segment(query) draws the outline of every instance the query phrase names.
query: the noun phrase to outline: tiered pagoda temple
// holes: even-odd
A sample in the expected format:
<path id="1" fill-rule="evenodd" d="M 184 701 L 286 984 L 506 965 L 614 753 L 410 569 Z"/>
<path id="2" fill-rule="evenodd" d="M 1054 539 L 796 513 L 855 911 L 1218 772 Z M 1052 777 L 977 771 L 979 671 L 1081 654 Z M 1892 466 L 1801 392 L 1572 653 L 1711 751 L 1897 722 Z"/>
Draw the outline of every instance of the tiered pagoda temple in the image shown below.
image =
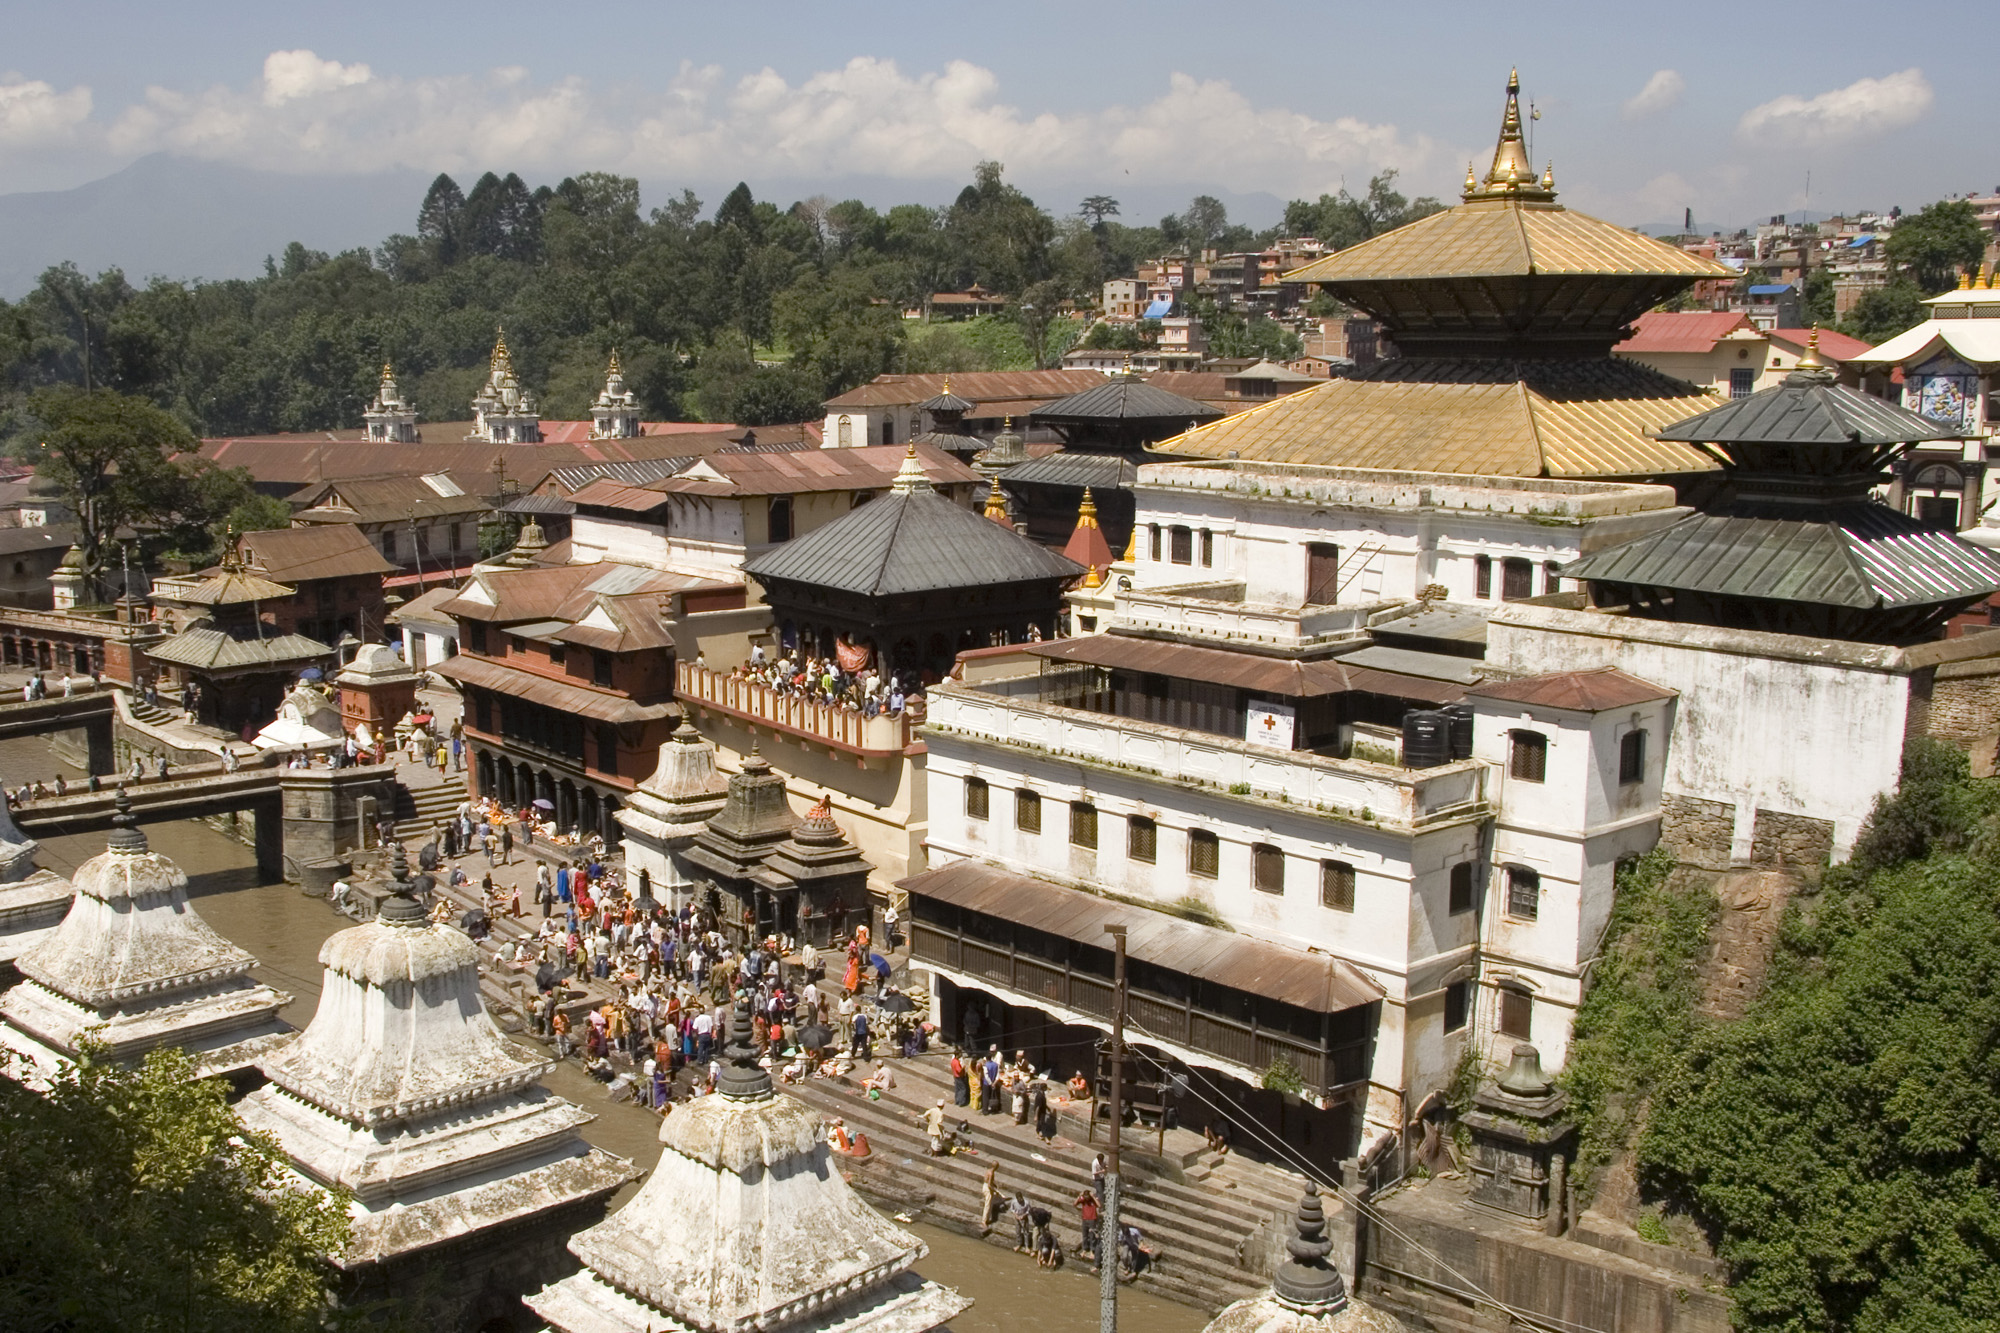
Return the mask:
<path id="1" fill-rule="evenodd" d="M 1667 480 L 1696 497 L 1716 462 L 1685 442 L 1653 438 L 1653 433 L 1714 402 L 1701 389 L 1611 354 L 1639 314 L 1701 280 L 1734 280 L 1733 270 L 1620 227 L 1558 204 L 1552 166 L 1537 175 L 1524 151 L 1518 77 L 1510 76 L 1500 138 L 1483 182 L 1468 168 L 1461 204 L 1327 256 L 1286 276 L 1287 281 L 1315 284 L 1379 321 L 1398 356 L 1165 441 L 1160 450 L 1174 455 L 1486 475 Z"/>
<path id="2" fill-rule="evenodd" d="M 258 1061 L 269 1082 L 239 1104 L 245 1125 L 274 1137 L 307 1183 L 350 1190 L 353 1231 L 348 1251 L 328 1258 L 348 1277 L 348 1300 L 414 1295 L 444 1305 L 435 1326 L 468 1329 L 519 1316 L 519 1298 L 569 1268 L 561 1247 L 576 1228 L 597 1220 L 611 1193 L 638 1175 L 629 1163 L 585 1144 L 577 1131 L 595 1117 L 539 1086 L 552 1061 L 516 1046 L 500 1033 L 480 998 L 476 947 L 454 926 L 428 923 L 398 843 L 390 893 L 374 922 L 333 934 L 321 950 L 325 987 L 309 1027 Z"/>
<path id="3" fill-rule="evenodd" d="M 861 1201 L 831 1159 L 818 1114 L 796 1098 L 778 1095 L 752 1049 L 748 1006 L 738 1006 L 731 1025 L 727 1060 L 715 1093 L 680 1106 L 661 1124 L 662 1157 L 637 1195 L 610 1219 L 574 1237 L 569 1247 L 585 1269 L 528 1297 L 528 1306 L 562 1333 L 653 1333 L 665 1329 L 728 1333 L 782 1329 L 792 1333 L 922 1333 L 942 1327 L 969 1307 L 969 1300 L 910 1271 L 928 1248 Z"/>
<path id="4" fill-rule="evenodd" d="M 24 1057 L 43 1074 L 52 1074 L 63 1060 L 74 1061 L 86 1044 L 95 1044 L 106 1059 L 131 1063 L 162 1046 L 186 1048 L 203 1075 L 243 1072 L 292 1032 L 277 1013 L 292 997 L 250 978 L 258 960 L 209 928 L 187 901 L 187 877 L 169 858 L 151 851 L 121 788 L 106 851 L 79 867 L 74 878 L 75 897 L 59 926 L 15 960 L 24 980 L 0 998 L 0 1044 Z"/>
<path id="5" fill-rule="evenodd" d="M 785 645 L 830 658 L 838 648 L 883 672 L 942 678 L 961 650 L 1029 640 L 1031 629 L 1046 638 L 1055 636 L 1064 585 L 1085 572 L 1073 562 L 938 494 L 911 447 L 889 492 L 800 538 L 766 550 L 744 567 L 762 586 Z M 1073 508 L 1057 538 L 1068 536 Z"/>
<path id="6" fill-rule="evenodd" d="M 225 547 L 219 573 L 172 595 L 156 589 L 154 600 L 184 603 L 191 614 L 179 631 L 146 649 L 148 659 L 166 668 L 179 685 L 198 684 L 196 720 L 232 733 L 260 728 L 274 716 L 300 670 L 330 666 L 334 649 L 314 638 L 280 631 L 266 616 L 262 604 L 289 602 L 297 589 L 264 578 L 244 567 L 233 534 Z"/>
<path id="7" fill-rule="evenodd" d="M 1957 438 L 1963 426 L 1918 415 L 1842 384 L 1818 358 L 1815 342 L 1782 384 L 1671 425 L 1659 438 L 1702 450 L 1721 467 L 1726 487 L 1715 501 L 1681 521 L 1643 537 L 1584 556 L 1561 570 L 1564 577 L 1588 581 L 1594 603 L 1629 607 L 1633 615 L 1671 621 L 1863 642 L 1907 644 L 1939 636 L 1948 617 L 2000 591 L 2000 555 L 1876 501 L 1871 494 L 1898 460 L 1923 442 Z"/>
<path id="8" fill-rule="evenodd" d="M 915 436 L 913 443 L 928 445 L 947 451 L 963 462 L 970 462 L 973 456 L 987 448 L 987 441 L 967 432 L 963 418 L 978 407 L 977 403 L 954 394 L 947 376 L 939 394 L 918 404 L 918 409 L 925 413 L 930 429 Z"/>

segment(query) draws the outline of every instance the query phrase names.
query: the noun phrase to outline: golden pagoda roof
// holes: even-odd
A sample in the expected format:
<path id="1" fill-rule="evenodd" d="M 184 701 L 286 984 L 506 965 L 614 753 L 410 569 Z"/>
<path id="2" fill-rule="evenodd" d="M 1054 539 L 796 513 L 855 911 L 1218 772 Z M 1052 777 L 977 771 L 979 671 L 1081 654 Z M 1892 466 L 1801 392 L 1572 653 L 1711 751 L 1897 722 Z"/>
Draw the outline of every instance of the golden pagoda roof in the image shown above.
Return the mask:
<path id="1" fill-rule="evenodd" d="M 1343 249 L 1284 276 L 1287 281 L 1326 283 L 1513 275 L 1635 275 L 1734 280 L 1740 275 L 1725 266 L 1588 215 L 1571 212 L 1556 202 L 1552 165 L 1537 179 L 1524 150 L 1517 72 L 1510 75 L 1501 131 L 1485 182 L 1476 182 L 1469 167 L 1462 204 Z"/>
<path id="2" fill-rule="evenodd" d="M 1333 380 L 1184 433 L 1154 447 L 1163 454 L 1370 469 L 1567 478 L 1659 476 L 1715 470 L 1715 462 L 1690 445 L 1651 438 L 1649 434 L 1715 405 L 1713 396 L 1635 363 L 1605 359 L 1542 362 L 1466 359 L 1385 362 L 1363 377 Z"/>

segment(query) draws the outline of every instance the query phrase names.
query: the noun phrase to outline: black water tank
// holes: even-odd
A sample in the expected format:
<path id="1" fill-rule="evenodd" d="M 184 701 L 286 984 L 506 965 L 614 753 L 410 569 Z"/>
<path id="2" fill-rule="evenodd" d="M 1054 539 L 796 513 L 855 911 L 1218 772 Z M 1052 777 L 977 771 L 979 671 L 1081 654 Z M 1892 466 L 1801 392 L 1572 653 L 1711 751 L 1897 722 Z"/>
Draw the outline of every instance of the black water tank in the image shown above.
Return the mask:
<path id="1" fill-rule="evenodd" d="M 1441 711 L 1447 716 L 1449 732 L 1449 758 L 1454 761 L 1472 758 L 1474 709 L 1469 703 L 1460 702 L 1445 706 Z"/>
<path id="2" fill-rule="evenodd" d="M 1440 766 L 1450 761 L 1450 735 L 1449 718 L 1441 711 L 1413 710 L 1405 713 L 1403 720 L 1403 761 L 1405 767 L 1414 769 Z"/>

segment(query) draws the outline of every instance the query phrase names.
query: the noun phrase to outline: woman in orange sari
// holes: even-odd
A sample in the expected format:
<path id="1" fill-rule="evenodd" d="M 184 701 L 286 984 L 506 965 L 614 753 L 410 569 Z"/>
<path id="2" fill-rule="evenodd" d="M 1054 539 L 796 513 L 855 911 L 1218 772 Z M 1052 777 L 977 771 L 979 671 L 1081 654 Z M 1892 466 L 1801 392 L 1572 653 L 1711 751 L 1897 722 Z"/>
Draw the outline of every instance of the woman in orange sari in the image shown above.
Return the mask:
<path id="1" fill-rule="evenodd" d="M 843 988 L 846 994 L 853 994 L 858 990 L 860 982 L 860 966 L 858 954 L 850 951 L 843 981 Z"/>

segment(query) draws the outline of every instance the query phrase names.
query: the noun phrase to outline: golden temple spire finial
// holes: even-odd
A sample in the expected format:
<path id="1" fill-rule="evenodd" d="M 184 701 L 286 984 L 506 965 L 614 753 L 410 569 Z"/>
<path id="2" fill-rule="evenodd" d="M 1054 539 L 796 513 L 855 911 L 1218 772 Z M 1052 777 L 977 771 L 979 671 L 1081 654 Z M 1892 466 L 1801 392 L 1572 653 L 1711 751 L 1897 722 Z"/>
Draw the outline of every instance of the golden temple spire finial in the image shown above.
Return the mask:
<path id="1" fill-rule="evenodd" d="M 1554 189 L 1553 170 L 1553 164 L 1551 159 L 1547 164 L 1541 180 L 1541 188 L 1552 194 Z"/>
<path id="2" fill-rule="evenodd" d="M 951 383 L 949 375 L 943 377 L 941 388 L 941 396 L 951 396 Z"/>
<path id="3" fill-rule="evenodd" d="M 1971 272 L 1963 269 L 1958 276 L 1957 288 L 1960 290 L 1968 290 L 1972 285 Z"/>
<path id="4" fill-rule="evenodd" d="M 1826 369 L 1825 363 L 1821 358 L 1819 352 L 1819 343 L 1820 327 L 1816 322 L 1810 331 L 1807 346 L 1796 364 L 1796 369 Z"/>
<path id="5" fill-rule="evenodd" d="M 385 385 L 393 382 L 394 377 L 390 361 L 385 359 L 381 369 L 380 382 Z"/>
<path id="6" fill-rule="evenodd" d="M 1098 528 L 1097 510 L 1091 488 L 1086 486 L 1083 491 L 1076 526 L 1080 528 Z"/>
<path id="7" fill-rule="evenodd" d="M 1520 86 L 1517 70 L 1512 70 L 1509 77 L 1502 124 L 1492 163 L 1480 194 L 1545 201 L 1553 198 L 1552 173 L 1545 183 L 1539 185 L 1526 154 L 1519 96 Z"/>
<path id="8" fill-rule="evenodd" d="M 1129 533 L 1127 546 L 1123 554 L 1120 558 L 1120 563 L 1130 566 L 1136 564 L 1137 554 L 1137 534 L 1138 526 L 1135 522 Z"/>
<path id="9" fill-rule="evenodd" d="M 1468 200 L 1477 193 L 1478 188 L 1474 165 L 1469 159 L 1461 198 Z"/>
<path id="10" fill-rule="evenodd" d="M 1086 573 L 1082 580 L 1081 587 L 1093 589 L 1102 585 L 1103 579 L 1096 564 L 1092 562 L 1087 567 Z"/>
<path id="11" fill-rule="evenodd" d="M 490 371 L 504 371 L 511 374 L 513 370 L 510 352 L 505 341 L 503 326 L 496 324 L 496 341 L 491 358 Z"/>
<path id="12" fill-rule="evenodd" d="M 615 347 L 610 351 L 607 373 L 607 377 L 622 376 L 622 368 L 618 351 Z"/>
<path id="13" fill-rule="evenodd" d="M 1004 526 L 1011 526 L 1011 522 L 1007 509 L 1007 502 L 998 477 L 992 479 L 991 489 L 985 503 L 983 516 Z"/>

